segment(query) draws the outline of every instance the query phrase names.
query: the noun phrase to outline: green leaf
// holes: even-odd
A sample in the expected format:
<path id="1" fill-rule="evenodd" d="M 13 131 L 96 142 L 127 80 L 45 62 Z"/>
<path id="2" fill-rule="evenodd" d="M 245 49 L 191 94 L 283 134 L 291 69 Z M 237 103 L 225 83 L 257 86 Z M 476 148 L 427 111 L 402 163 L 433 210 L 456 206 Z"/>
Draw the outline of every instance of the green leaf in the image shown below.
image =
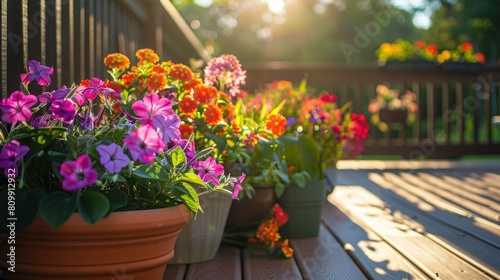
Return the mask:
<path id="1" fill-rule="evenodd" d="M 286 99 L 284 99 L 281 103 L 270 112 L 270 116 L 272 114 L 278 114 L 285 104 L 286 103 Z"/>
<path id="2" fill-rule="evenodd" d="M 223 151 L 226 148 L 227 142 L 225 139 L 219 136 L 213 134 L 201 132 L 207 138 L 211 140 L 215 143 L 217 148 L 219 151 Z"/>
<path id="3" fill-rule="evenodd" d="M 132 174 L 138 177 L 147 179 L 163 181 L 167 180 L 168 176 L 167 172 L 157 163 L 155 162 L 149 165 L 142 165 L 132 171 Z"/>
<path id="4" fill-rule="evenodd" d="M 78 210 L 81 216 L 87 223 L 92 225 L 96 223 L 99 219 L 104 217 L 107 215 L 110 208 L 110 203 L 107 197 L 101 193 L 96 191 L 89 191 L 83 193 L 78 200 Z"/>
<path id="5" fill-rule="evenodd" d="M 0 222 L 4 227 L 9 223 L 8 218 L 16 218 L 16 227 L 15 229 L 16 233 L 20 233 L 29 227 L 34 219 L 38 213 L 38 209 L 39 203 L 43 196 L 45 196 L 45 192 L 41 188 L 37 188 L 27 191 L 22 191 L 16 190 L 14 196 L 11 190 L 10 193 L 7 189 L 0 193 L 0 204 L 5 206 L 0 209 Z M 13 213 L 15 215 L 11 215 L 10 210 L 8 206 L 9 197 L 15 197 L 15 209 Z"/>
<path id="6" fill-rule="evenodd" d="M 117 189 L 110 189 L 105 195 L 106 197 L 109 201 L 109 210 L 107 214 L 108 215 L 112 212 L 118 209 L 127 205 L 127 196 L 125 192 L 121 190 Z"/>
<path id="7" fill-rule="evenodd" d="M 186 156 L 183 150 L 180 146 L 176 146 L 171 152 L 170 154 L 172 159 L 173 165 L 173 167 L 177 167 L 178 165 L 186 162 Z"/>
<path id="8" fill-rule="evenodd" d="M 182 181 L 190 184 L 194 184 L 204 186 L 205 184 L 205 183 L 197 174 L 193 173 L 184 173 L 180 178 Z"/>
<path id="9" fill-rule="evenodd" d="M 196 191 L 190 184 L 186 183 L 182 183 L 182 187 L 177 188 L 182 190 L 179 195 L 181 199 L 188 209 L 196 216 L 197 213 L 200 208 L 199 198 L 197 193 Z"/>
<path id="10" fill-rule="evenodd" d="M 74 192 L 71 196 L 66 193 L 58 191 L 59 192 L 53 192 L 42 198 L 39 203 L 39 212 L 41 216 L 51 227 L 56 229 L 63 225 L 71 216 L 75 211 L 77 207 L 77 198 L 81 192 Z"/>
<path id="11" fill-rule="evenodd" d="M 281 197 L 283 194 L 285 190 L 285 185 L 281 183 L 277 183 L 275 186 L 275 191 L 277 198 Z"/>
<path id="12" fill-rule="evenodd" d="M 13 130 L 8 136 L 13 140 L 19 140 L 22 144 L 30 147 L 30 154 L 34 154 L 41 150 L 45 147 L 49 145 L 56 139 L 63 135 L 67 132 L 67 128 L 61 127 L 41 128 L 33 129 L 25 126 L 21 126 Z"/>

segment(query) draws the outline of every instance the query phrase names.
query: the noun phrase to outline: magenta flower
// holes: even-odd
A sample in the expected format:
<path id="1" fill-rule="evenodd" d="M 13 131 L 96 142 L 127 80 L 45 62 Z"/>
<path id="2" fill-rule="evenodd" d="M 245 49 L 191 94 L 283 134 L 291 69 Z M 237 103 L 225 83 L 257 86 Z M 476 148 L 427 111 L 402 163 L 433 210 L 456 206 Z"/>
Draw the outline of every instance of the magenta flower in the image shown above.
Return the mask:
<path id="1" fill-rule="evenodd" d="M 50 117 L 47 115 L 42 115 L 44 116 L 39 116 L 34 119 L 31 123 L 31 124 L 34 128 L 47 127 L 49 126 Z"/>
<path id="2" fill-rule="evenodd" d="M 31 118 L 32 114 L 30 108 L 36 104 L 37 100 L 36 96 L 32 95 L 25 95 L 19 91 L 15 91 L 7 98 L 2 99 L 0 103 L 0 109 L 3 111 L 2 120 L 7 123 L 14 123 L 18 121 L 26 121 Z"/>
<path id="3" fill-rule="evenodd" d="M 158 114 L 167 116 L 175 113 L 172 109 L 172 104 L 170 100 L 166 98 L 161 98 L 155 93 L 150 93 L 144 97 L 142 101 L 138 101 L 133 104 L 132 107 L 136 115 L 142 117 L 141 121 L 143 125 L 151 124 L 151 118 Z"/>
<path id="4" fill-rule="evenodd" d="M 4 168 L 4 172 L 7 177 L 9 173 L 12 174 L 12 172 L 9 172 L 9 169 L 13 169 L 16 177 L 17 177 L 18 170 L 17 166 L 17 162 L 23 158 L 30 150 L 28 146 L 22 146 L 18 141 L 14 140 L 4 145 L 0 154 L 0 168 Z"/>
<path id="5" fill-rule="evenodd" d="M 230 186 L 234 189 L 232 197 L 233 199 L 237 199 L 240 191 L 242 190 L 242 186 L 241 185 L 246 177 L 246 175 L 244 172 L 237 180 L 236 182 L 230 182 Z"/>
<path id="6" fill-rule="evenodd" d="M 118 173 L 120 170 L 129 164 L 130 160 L 123 152 L 121 147 L 114 143 L 107 146 L 105 145 L 100 145 L 96 148 L 100 156 L 100 163 L 112 174 Z"/>
<path id="7" fill-rule="evenodd" d="M 96 182 L 98 174 L 93 168 L 92 170 L 92 164 L 90 158 L 86 155 L 82 155 L 75 161 L 69 161 L 62 164 L 60 168 L 60 173 L 64 178 L 62 182 L 62 186 L 64 190 L 70 191 L 74 191 L 91 185 Z"/>
<path id="8" fill-rule="evenodd" d="M 170 141 L 172 139 L 180 139 L 181 137 L 180 131 L 179 129 L 181 121 L 177 114 L 165 116 L 163 115 L 156 115 L 151 118 L 154 128 L 158 130 L 163 140 L 163 142 L 166 146 Z"/>
<path id="9" fill-rule="evenodd" d="M 198 169 L 198 174 L 201 179 L 206 183 L 211 182 L 216 185 L 220 185 L 219 184 L 218 176 L 222 174 L 224 172 L 224 168 L 221 164 L 217 164 L 214 158 L 210 157 L 203 161 L 198 161 L 196 168 L 197 171 Z"/>
<path id="10" fill-rule="evenodd" d="M 76 90 L 80 93 L 86 98 L 92 101 L 93 100 L 100 94 L 104 94 L 106 92 L 108 88 L 105 86 L 103 81 L 97 78 L 93 78 L 85 88 L 81 86 Z"/>
<path id="11" fill-rule="evenodd" d="M 46 86 L 50 85 L 51 81 L 50 76 L 53 72 L 53 67 L 49 67 L 41 65 L 38 61 L 34 60 L 30 60 L 27 64 L 28 64 L 28 73 L 24 73 L 20 75 L 21 81 L 26 84 L 34 80 L 36 80 L 38 84 L 42 86 Z"/>
<path id="12" fill-rule="evenodd" d="M 38 96 L 39 103 L 40 102 L 46 102 L 50 104 L 54 101 L 59 99 L 63 99 L 70 93 L 71 89 L 72 88 L 67 88 L 66 86 L 62 86 L 62 87 L 58 89 L 51 92 L 44 92 Z"/>
<path id="13" fill-rule="evenodd" d="M 124 141 L 125 146 L 129 149 L 132 157 L 135 160 L 139 159 L 143 163 L 148 164 L 152 163 L 155 159 L 155 154 L 163 151 L 164 145 L 162 140 L 151 126 L 147 125 L 141 127 L 125 138 Z"/>
<path id="14" fill-rule="evenodd" d="M 50 111 L 52 112 L 52 116 L 56 119 L 61 120 L 65 123 L 67 124 L 71 124 L 76 114 L 76 108 L 74 103 L 69 100 L 65 99 L 58 99 L 60 100 L 56 100 L 51 104 Z"/>

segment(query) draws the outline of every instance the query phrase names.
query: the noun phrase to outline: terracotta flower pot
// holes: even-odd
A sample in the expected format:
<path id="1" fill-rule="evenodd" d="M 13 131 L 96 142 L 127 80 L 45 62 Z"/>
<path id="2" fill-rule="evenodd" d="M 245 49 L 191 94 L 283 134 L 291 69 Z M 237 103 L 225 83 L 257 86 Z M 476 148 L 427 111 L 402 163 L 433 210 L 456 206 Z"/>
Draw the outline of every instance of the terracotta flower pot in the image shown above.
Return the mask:
<path id="1" fill-rule="evenodd" d="M 175 257 L 169 262 L 173 264 L 184 264 L 201 262 L 213 259 L 217 253 L 221 243 L 223 234 L 232 200 L 231 196 L 218 192 L 215 192 L 200 196 L 200 204 L 205 213 L 198 213 L 196 220 L 189 221 L 178 236 L 175 246 Z"/>
<path id="2" fill-rule="evenodd" d="M 174 254 L 174 245 L 181 228 L 191 219 L 191 212 L 183 205 L 161 209 L 120 212 L 114 212 L 106 218 L 99 221 L 93 226 L 88 225 L 78 214 L 74 214 L 62 227 L 56 230 L 51 228 L 39 215 L 25 232 L 16 235 L 15 252 L 15 273 L 11 273 L 7 270 L 8 264 L 5 259 L 11 249 L 4 239 L 0 244 L 1 267 L 6 274 L 6 279 L 36 280 L 73 279 L 101 280 L 118 279 L 126 276 L 131 279 L 162 279 L 167 262 L 171 260 Z"/>

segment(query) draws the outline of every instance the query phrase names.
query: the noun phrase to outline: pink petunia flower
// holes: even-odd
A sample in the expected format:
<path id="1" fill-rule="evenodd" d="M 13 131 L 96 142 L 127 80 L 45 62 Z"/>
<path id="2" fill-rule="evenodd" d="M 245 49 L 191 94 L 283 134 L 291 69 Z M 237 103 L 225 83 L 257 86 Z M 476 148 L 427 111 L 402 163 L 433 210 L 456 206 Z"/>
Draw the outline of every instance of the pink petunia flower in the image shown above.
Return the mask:
<path id="1" fill-rule="evenodd" d="M 159 132 L 162 137 L 164 145 L 167 145 L 171 139 L 181 139 L 180 127 L 181 119 L 175 114 L 167 116 L 163 115 L 156 115 L 151 118 L 153 125 Z"/>
<path id="2" fill-rule="evenodd" d="M 0 109 L 3 111 L 2 120 L 7 123 L 14 123 L 18 121 L 26 121 L 31 118 L 32 114 L 30 108 L 36 104 L 37 100 L 36 96 L 32 95 L 25 95 L 19 91 L 15 91 L 7 98 L 2 99 L 0 103 Z"/>
<path id="3" fill-rule="evenodd" d="M 93 78 L 86 87 L 82 87 L 82 86 L 78 87 L 77 92 L 81 93 L 84 97 L 92 101 L 93 100 L 99 95 L 103 95 L 109 89 L 105 86 L 104 81 L 103 81 L 97 78 Z"/>
<path id="4" fill-rule="evenodd" d="M 141 123 L 144 125 L 151 124 L 151 118 L 158 114 L 167 116 L 175 113 L 172 109 L 172 104 L 170 100 L 166 98 L 159 98 L 158 94 L 154 93 L 150 93 L 144 97 L 142 101 L 138 101 L 133 104 L 132 107 L 136 115 L 142 117 Z"/>
<path id="5" fill-rule="evenodd" d="M 82 155 L 75 161 L 69 161 L 62 164 L 60 168 L 60 173 L 64 178 L 62 182 L 62 186 L 64 190 L 70 191 L 74 191 L 91 185 L 97 181 L 97 172 L 92 168 L 92 164 L 90 158 L 86 155 Z"/>
<path id="6" fill-rule="evenodd" d="M 65 123 L 70 125 L 73 121 L 76 114 L 76 108 L 74 103 L 69 100 L 65 99 L 61 100 L 60 98 L 59 100 L 55 100 L 51 105 L 50 110 L 52 112 L 52 116 L 56 119 L 61 120 Z"/>
<path id="7" fill-rule="evenodd" d="M 112 144 L 108 145 L 100 145 L 96 148 L 100 156 L 100 163 L 112 174 L 118 173 L 120 170 L 129 164 L 130 160 L 123 152 L 121 147 L 113 142 Z"/>
<path id="8" fill-rule="evenodd" d="M 4 168 L 4 172 L 7 177 L 9 173 L 9 169 L 13 170 L 16 177 L 18 172 L 17 163 L 20 160 L 30 151 L 29 147 L 21 145 L 18 141 L 14 140 L 4 145 L 0 154 L 0 168 Z"/>
<path id="9" fill-rule="evenodd" d="M 216 185 L 220 185 L 219 184 L 218 176 L 222 174 L 224 171 L 224 167 L 220 164 L 216 163 L 215 159 L 211 157 L 210 157 L 203 161 L 198 161 L 196 168 L 197 171 L 198 169 L 198 174 L 201 179 L 206 183 L 211 182 Z"/>
<path id="10" fill-rule="evenodd" d="M 155 129 L 148 125 L 141 127 L 125 138 L 124 141 L 125 146 L 129 149 L 133 160 L 139 159 L 142 163 L 148 164 L 152 163 L 155 159 L 155 154 L 162 152 L 164 148 L 164 144 L 162 140 L 158 135 L 155 130 Z"/>
<path id="11" fill-rule="evenodd" d="M 237 180 L 236 182 L 230 182 L 230 186 L 234 189 L 232 197 L 233 199 L 237 199 L 240 191 L 243 189 L 241 185 L 246 177 L 246 175 L 244 172 Z"/>
<path id="12" fill-rule="evenodd" d="M 39 61 L 33 60 L 31 60 L 27 62 L 28 66 L 28 73 L 24 73 L 20 75 L 21 81 L 26 84 L 34 80 L 36 80 L 38 84 L 42 86 L 46 86 L 50 85 L 51 81 L 50 76 L 53 72 L 53 67 L 49 67 L 41 65 Z"/>

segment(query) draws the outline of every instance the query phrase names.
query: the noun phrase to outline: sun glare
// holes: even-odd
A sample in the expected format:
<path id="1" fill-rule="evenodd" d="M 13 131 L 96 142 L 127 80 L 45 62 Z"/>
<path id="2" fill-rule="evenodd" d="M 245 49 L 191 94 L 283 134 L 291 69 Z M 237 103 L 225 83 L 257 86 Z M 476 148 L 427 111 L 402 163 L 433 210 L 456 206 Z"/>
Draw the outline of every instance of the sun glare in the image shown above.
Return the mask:
<path id="1" fill-rule="evenodd" d="M 266 0 L 265 2 L 267 3 L 269 11 L 275 14 L 283 14 L 285 10 L 285 4 L 284 0 Z"/>

